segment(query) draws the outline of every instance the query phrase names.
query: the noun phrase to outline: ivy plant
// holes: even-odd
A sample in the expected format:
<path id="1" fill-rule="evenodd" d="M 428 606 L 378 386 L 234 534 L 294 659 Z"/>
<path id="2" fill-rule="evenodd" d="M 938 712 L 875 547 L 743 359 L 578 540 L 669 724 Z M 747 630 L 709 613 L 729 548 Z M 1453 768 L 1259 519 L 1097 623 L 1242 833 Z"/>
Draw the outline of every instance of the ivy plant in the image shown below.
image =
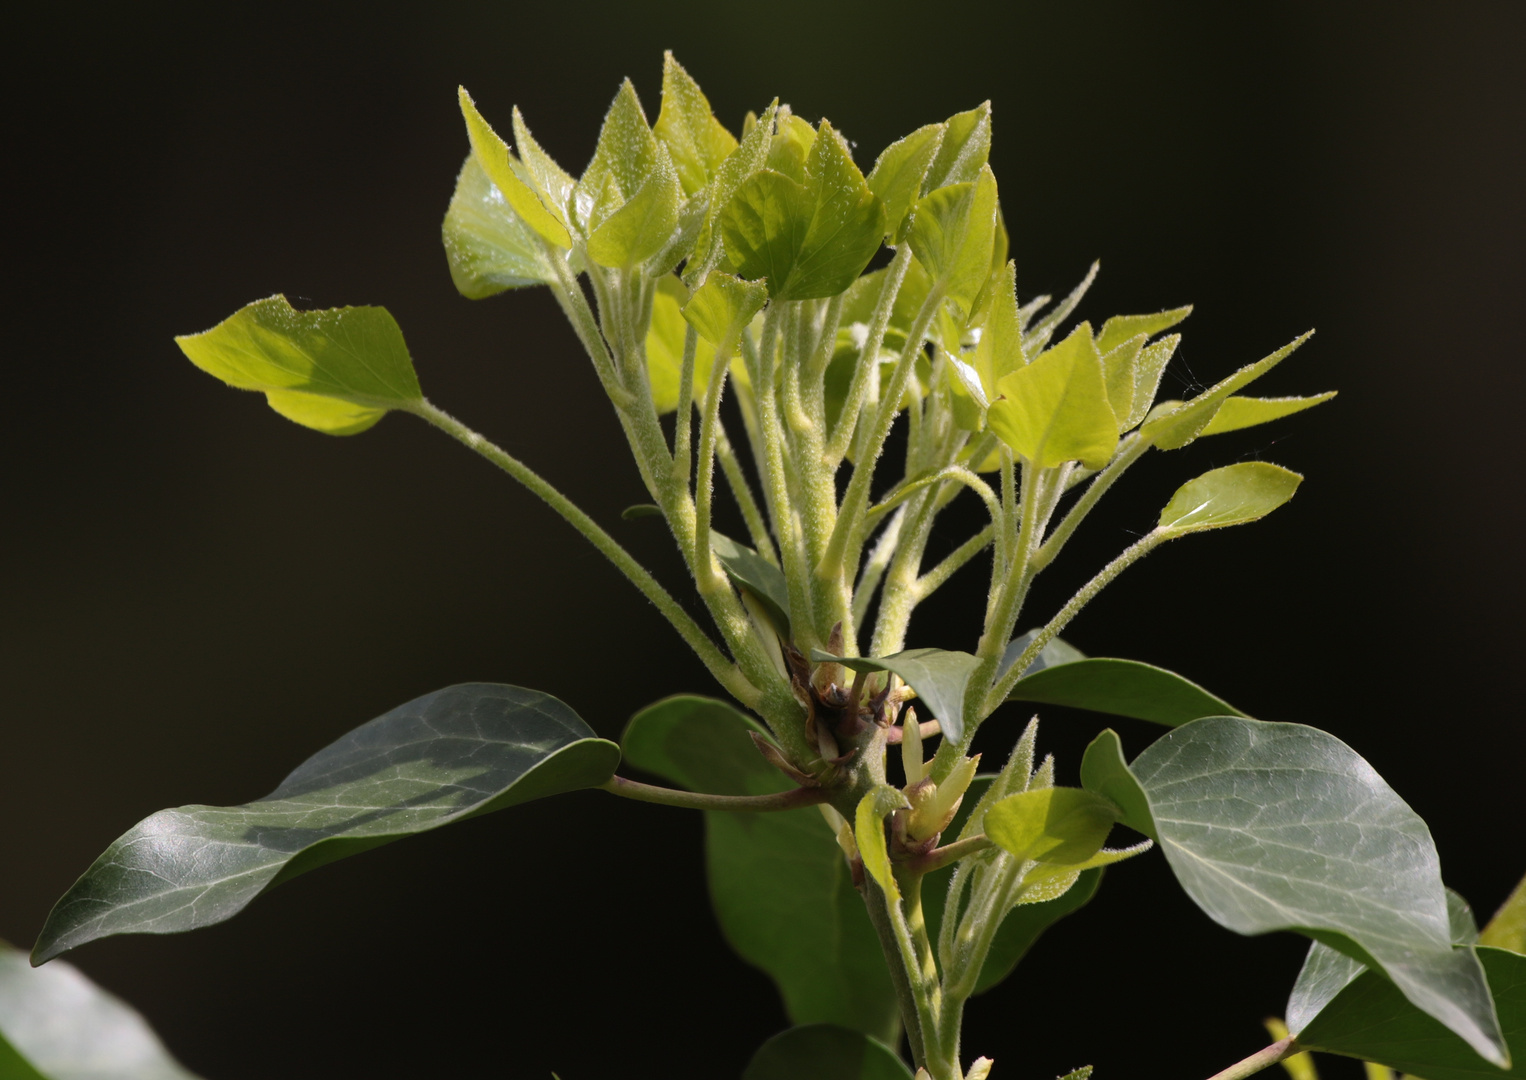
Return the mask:
<path id="1" fill-rule="evenodd" d="M 1271 1045 L 1218 1074 L 1240 1078 L 1283 1061 L 1294 1076 L 1313 1076 L 1308 1050 L 1347 1055 L 1434 1079 L 1526 1076 L 1526 901 L 1520 890 L 1481 933 L 1465 901 L 1447 890 L 1427 826 L 1355 750 L 1314 726 L 1254 719 L 1185 676 L 1126 658 L 1088 656 L 1062 637 L 1089 601 L 1147 553 L 1199 533 L 1252 523 L 1292 500 L 1303 478 L 1270 462 L 1244 461 L 1185 479 L 1151 525 L 1056 610 L 1029 611 L 1029 591 L 1115 484 L 1144 457 L 1305 410 L 1334 396 L 1252 397 L 1244 391 L 1308 340 L 1304 334 L 1182 401 L 1158 393 L 1190 307 L 1075 322 L 1097 268 L 1064 297 L 1018 296 L 991 149 L 989 103 L 915 130 L 863 165 L 831 122 L 810 122 L 776 99 L 731 130 L 715 118 L 698 84 L 668 55 L 655 123 L 627 81 L 608 110 L 591 162 L 576 176 L 545 153 L 519 110 L 488 120 L 462 88 L 465 157 L 442 228 L 451 279 L 467 299 L 546 287 L 566 316 L 611 403 L 650 501 L 625 512 L 631 524 L 599 523 L 519 458 L 426 398 L 399 325 L 380 307 L 301 311 L 277 295 L 177 341 L 191 363 L 233 387 L 260 392 L 283 418 L 332 436 L 360 434 L 394 411 L 428 422 L 530 489 L 622 573 L 705 666 L 720 696 L 677 695 L 637 710 L 618 744 L 600 737 L 568 704 L 533 689 L 490 683 L 450 686 L 390 710 L 313 755 L 263 798 L 236 807 L 188 806 L 159 811 L 122 834 L 57 902 L 31 953 L 35 965 L 109 934 L 183 932 L 229 919 L 271 888 L 333 860 L 473 816 L 583 788 L 705 814 L 708 876 L 718 922 L 735 951 L 773 978 L 793 1026 L 758 1048 L 744 1077 L 983 1079 L 994 1064 L 961 1038 L 966 1003 L 1013 973 L 1034 940 L 1102 888 L 1108 867 L 1151 852 L 1210 919 L 1241 935 L 1288 931 L 1311 939 L 1309 955 Z M 995 762 L 970 750 L 992 718 L 1006 732 L 1033 706 L 1063 706 L 1158 724 L 1164 733 L 1130 762 L 1111 728 L 1099 731 L 1079 763 L 1080 787 L 1060 786 L 1033 719 Z M 956 578 L 986 581 L 983 617 L 963 641 L 918 639 L 913 614 Z M 670 532 L 705 616 L 699 619 L 624 548 L 615 531 L 661 526 Z M 45 1076 L 51 1060 L 12 990 L 37 974 L 0 953 L 0 1048 Z M 956 499 L 977 501 L 988 521 L 938 560 L 928 557 L 935 524 Z M 718 497 L 738 509 L 744 536 L 716 531 Z"/>

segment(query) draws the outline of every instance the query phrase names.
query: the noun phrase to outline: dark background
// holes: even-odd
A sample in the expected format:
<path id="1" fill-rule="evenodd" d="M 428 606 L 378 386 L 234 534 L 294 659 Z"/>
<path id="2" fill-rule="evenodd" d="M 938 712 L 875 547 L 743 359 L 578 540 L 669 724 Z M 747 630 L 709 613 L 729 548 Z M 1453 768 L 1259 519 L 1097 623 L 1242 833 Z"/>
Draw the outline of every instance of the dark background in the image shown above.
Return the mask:
<path id="1" fill-rule="evenodd" d="M 1033 601 L 1043 613 L 1144 528 L 1177 484 L 1208 467 L 1262 455 L 1309 475 L 1296 501 L 1262 524 L 1170 545 L 1113 586 L 1067 635 L 1092 654 L 1134 656 L 1185 672 L 1256 716 L 1325 726 L 1361 751 L 1432 825 L 1448 879 L 1487 916 L 1521 873 L 1523 500 L 1521 296 L 1526 284 L 1526 7 L 1519 3 L 665 4 L 273 7 L 267 4 L 58 6 L 48 22 L 7 28 L 5 331 L 0 618 L 0 936 L 25 945 L 73 878 L 120 832 L 158 807 L 254 799 L 314 749 L 400 702 L 455 681 L 500 679 L 556 693 L 612 738 L 637 707 L 672 691 L 713 689 L 665 625 L 567 526 L 483 462 L 406 416 L 353 440 L 319 437 L 192 369 L 171 342 L 277 290 L 301 305 L 386 304 L 404 327 L 426 392 L 564 487 L 676 587 L 682 576 L 656 525 L 617 519 L 643 492 L 590 368 L 543 290 L 469 303 L 451 289 L 438 229 L 466 144 L 453 92 L 463 82 L 501 129 L 516 102 L 547 149 L 577 172 L 622 75 L 630 74 L 655 119 L 662 48 L 674 48 L 730 125 L 777 93 L 810 119 L 826 115 L 855 141 L 861 166 L 911 128 L 993 99 L 996 167 L 1023 295 L 1068 290 L 1094 257 L 1105 264 L 1083 316 L 1197 304 L 1166 392 L 1211 382 L 1314 325 L 1319 335 L 1260 385 L 1264 394 L 1341 390 L 1338 401 L 1295 419 L 1148 459 L 1089 526 Z M 275 891 L 233 922 L 191 935 L 102 941 L 70 958 L 144 1011 L 187 1065 L 215 1080 L 278 1076 L 735 1077 L 754 1045 L 785 1024 L 770 984 L 727 952 L 706 906 L 695 817 L 584 793 L 493 816 L 331 866 Z M 1002 1076 L 1044 1078 L 1088 1061 L 1105 1077 L 1206 1075 L 1262 1045 L 1261 1017 L 1280 1010 L 1304 947 L 1293 936 L 1239 940 L 1195 911 L 1155 854 L 1112 871 L 1097 901 L 1037 947 L 1018 977 L 970 1008 L 966 1052 L 994 1055 Z M 912 644 L 970 648 L 980 598 L 974 573 L 913 623 Z M 1068 780 L 1098 718 L 1054 713 L 1042 737 Z M 952 515 L 938 542 L 957 543 L 979 516 Z M 1132 753 L 1158 732 L 1122 723 Z"/>

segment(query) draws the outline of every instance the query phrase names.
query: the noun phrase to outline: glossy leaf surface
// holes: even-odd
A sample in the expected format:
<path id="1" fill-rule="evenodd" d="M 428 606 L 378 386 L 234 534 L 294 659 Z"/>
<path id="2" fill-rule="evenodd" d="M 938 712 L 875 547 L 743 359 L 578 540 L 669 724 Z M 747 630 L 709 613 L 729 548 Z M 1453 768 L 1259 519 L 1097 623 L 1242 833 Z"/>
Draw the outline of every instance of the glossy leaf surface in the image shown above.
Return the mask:
<path id="1" fill-rule="evenodd" d="M 452 280 L 458 291 L 468 299 L 481 299 L 510 289 L 549 283 L 555 279 L 538 236 L 513 211 L 498 188 L 488 178 L 475 158 L 469 156 L 462 168 L 443 225 L 443 239 Z"/>
<path id="2" fill-rule="evenodd" d="M 1487 1058 L 1504 1060 L 1504 1048 L 1483 973 L 1471 950 L 1453 950 L 1448 902 L 1434 845 L 1425 824 L 1360 756 L 1333 736 L 1308 726 L 1212 716 L 1179 727 L 1145 750 L 1128 768 L 1148 806 L 1154 832 L 1182 888 L 1217 923 L 1244 935 L 1295 929 L 1382 969 L 1416 1007 L 1440 1020 Z M 1092 771 L 1095 743 L 1082 762 L 1083 785 L 1114 798 Z M 1116 773 L 1106 778 L 1117 791 L 1127 783 Z"/>
<path id="3" fill-rule="evenodd" d="M 1109 658 L 1090 658 L 1046 667 L 1023 677 L 1014 686 L 1007 699 L 1079 708 L 1177 726 L 1202 717 L 1219 715 L 1242 716 L 1242 712 L 1196 684 L 1168 670 L 1133 660 Z"/>
<path id="4" fill-rule="evenodd" d="M 234 807 L 185 806 L 152 814 L 112 844 L 53 908 L 33 953 L 38 963 L 94 939 L 121 933 L 171 933 L 212 925 L 234 916 L 265 890 L 331 861 L 469 817 L 546 796 L 602 784 L 620 761 L 617 746 L 599 738 L 565 703 L 536 691 L 499 684 L 463 684 L 427 694 L 364 724 L 309 758 L 264 799 Z"/>
<path id="5" fill-rule="evenodd" d="M 7 1080 L 197 1080 L 175 1061 L 141 1015 L 118 998 L 102 989 L 69 963 L 59 962 L 35 969 L 30 966 L 24 953 L 0 942 L 0 1076 Z"/>
<path id="6" fill-rule="evenodd" d="M 1332 399 L 1337 395 L 1333 392 L 1305 397 L 1259 398 L 1236 396 L 1228 397 L 1199 435 L 1206 436 L 1242 429 L 1266 423 L 1294 414 Z"/>
<path id="7" fill-rule="evenodd" d="M 198 367 L 235 388 L 264 392 L 272 409 L 299 424 L 333 435 L 356 434 L 372 426 L 390 409 L 422 402 L 422 395 L 402 333 L 389 312 L 379 307 L 351 307 L 297 312 L 281 294 L 249 304 L 207 332 L 175 338 L 185 355 Z"/>
<path id="8" fill-rule="evenodd" d="M 1083 323 L 1066 339 L 998 382 L 999 400 L 993 401 L 987 415 L 990 429 L 1016 453 L 1038 468 L 1048 468 L 1077 459 L 1089 468 L 1100 469 L 1110 460 L 1118 444 L 1118 424 L 1109 401 L 1101 363 L 1088 325 Z"/>
<path id="9" fill-rule="evenodd" d="M 856 1031 L 829 1024 L 816 1024 L 790 1029 L 771 1038 L 759 1048 L 744 1071 L 742 1080 L 892 1080 L 912 1080 L 912 1072 L 888 1046 Z"/>
<path id="10" fill-rule="evenodd" d="M 780 634 L 787 637 L 790 628 L 788 585 L 782 570 L 765 560 L 754 550 L 712 530 L 710 548 L 735 586 L 746 590 L 764 605 Z"/>
<path id="11" fill-rule="evenodd" d="M 1245 462 L 1212 470 L 1180 487 L 1160 515 L 1158 529 L 1179 535 L 1253 522 L 1279 507 L 1292 498 L 1302 480 L 1300 474 L 1266 462 Z"/>
<path id="12" fill-rule="evenodd" d="M 931 714 L 922 719 L 938 719 L 946 738 L 957 739 L 961 737 L 966 693 L 969 679 L 978 663 L 976 657 L 965 652 L 929 648 L 910 649 L 884 658 L 840 657 L 814 650 L 811 658 L 819 662 L 837 662 L 855 671 L 871 672 L 882 671 L 894 673 L 914 689 Z"/>
<path id="13" fill-rule="evenodd" d="M 833 1023 L 883 1038 L 894 1038 L 899 1018 L 894 992 L 876 936 L 841 851 L 816 807 L 779 812 L 742 814 L 706 811 L 706 867 L 716 916 L 729 943 L 743 959 L 764 971 L 777 985 L 791 1020 L 798 1024 Z M 634 716 L 621 739 L 629 764 L 691 790 L 730 795 L 758 795 L 787 790 L 792 783 L 761 757 L 750 735 L 764 736 L 764 728 L 721 700 L 682 695 L 656 703 Z"/>
<path id="14" fill-rule="evenodd" d="M 1494 999 L 1503 1036 L 1514 1051 L 1514 1066 L 1505 1071 L 1484 1060 L 1464 1040 L 1408 1001 L 1395 984 L 1372 971 L 1364 971 L 1345 987 L 1297 1034 L 1300 1044 L 1306 1047 L 1377 1062 L 1427 1080 L 1518 1080 L 1526 1077 L 1526 956 L 1500 949 L 1481 947 L 1476 950 Z"/>

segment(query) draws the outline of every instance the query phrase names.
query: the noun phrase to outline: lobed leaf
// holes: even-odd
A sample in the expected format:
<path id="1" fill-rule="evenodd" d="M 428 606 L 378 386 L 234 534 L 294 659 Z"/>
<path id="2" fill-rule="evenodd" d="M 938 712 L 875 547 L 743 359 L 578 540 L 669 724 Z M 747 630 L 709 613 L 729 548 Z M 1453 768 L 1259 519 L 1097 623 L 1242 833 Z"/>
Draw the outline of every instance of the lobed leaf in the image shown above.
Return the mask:
<path id="1" fill-rule="evenodd" d="M 913 1080 L 913 1074 L 889 1046 L 858 1032 L 829 1024 L 816 1024 L 788 1029 L 765 1042 L 754 1055 L 744 1071 L 742 1080 L 863 1080 Z"/>
<path id="2" fill-rule="evenodd" d="M 350 307 L 302 312 L 292 308 L 283 295 L 278 295 L 249 304 L 207 332 L 175 338 L 185 355 L 198 367 L 236 388 L 264 392 L 270 407 L 290 420 L 330 435 L 350 435 L 369 429 L 391 408 L 406 408 L 424 400 L 407 348 L 395 319 L 381 307 Z"/>
<path id="3" fill-rule="evenodd" d="M 815 807 L 750 815 L 705 811 L 707 874 L 716 915 L 727 941 L 743 959 L 765 972 L 776 984 L 793 1024 L 833 1023 L 888 1040 L 898 1037 L 898 1005 L 878 941 L 841 850 Z M 789 789 L 790 782 L 760 756 L 751 736 L 766 737 L 765 729 L 723 701 L 694 696 L 678 696 L 655 703 L 633 716 L 620 740 L 629 764 L 691 790 L 728 795 L 761 795 Z"/>
<path id="4" fill-rule="evenodd" d="M 1260 519 L 1292 498 L 1302 480 L 1301 475 L 1266 462 L 1246 462 L 1211 470 L 1180 487 L 1160 515 L 1158 528 L 1175 536 L 1247 523 Z"/>
<path id="5" fill-rule="evenodd" d="M 141 1015 L 121 1000 L 104 990 L 67 962 L 59 962 L 40 969 L 31 968 L 24 953 L 0 941 L 0 1076 L 8 1080 L 197 1080 L 174 1059 Z"/>
<path id="6" fill-rule="evenodd" d="M 468 156 L 463 166 L 442 227 L 443 239 L 453 284 L 464 297 L 478 300 L 510 289 L 549 283 L 556 279 L 538 235 L 511 208 L 496 185 L 490 181 L 474 156 Z"/>
<path id="7" fill-rule="evenodd" d="M 857 672 L 892 672 L 914 690 L 932 715 L 923 719 L 937 718 L 946 738 L 956 740 L 962 737 L 965 700 L 969 679 L 980 661 L 966 652 L 919 647 L 882 658 L 840 657 L 817 650 L 812 650 L 812 659 L 818 662 L 835 662 Z"/>
<path id="8" fill-rule="evenodd" d="M 547 694 L 500 684 L 462 684 L 427 694 L 357 728 L 300 764 L 269 796 L 237 807 L 185 806 L 152 814 L 112 844 L 53 908 L 33 951 L 36 964 L 97 938 L 126 933 L 172 933 L 204 927 L 229 919 L 266 890 L 328 862 L 463 819 L 550 795 L 603 784 L 619 762 L 619 748 L 597 736 L 568 706 Z"/>
<path id="9" fill-rule="evenodd" d="M 1305 397 L 1259 398 L 1233 396 L 1225 399 L 1219 410 L 1199 434 L 1202 436 L 1213 435 L 1263 424 L 1304 410 L 1332 399 L 1337 393 L 1333 391 L 1322 394 Z"/>
<path id="10" fill-rule="evenodd" d="M 1110 405 L 1101 363 L 1088 324 L 1083 323 L 1066 339 L 998 382 L 1000 398 L 992 402 L 987 415 L 991 431 L 1035 468 L 1049 468 L 1075 459 L 1093 470 L 1103 468 L 1115 452 L 1119 437 L 1117 420 Z"/>

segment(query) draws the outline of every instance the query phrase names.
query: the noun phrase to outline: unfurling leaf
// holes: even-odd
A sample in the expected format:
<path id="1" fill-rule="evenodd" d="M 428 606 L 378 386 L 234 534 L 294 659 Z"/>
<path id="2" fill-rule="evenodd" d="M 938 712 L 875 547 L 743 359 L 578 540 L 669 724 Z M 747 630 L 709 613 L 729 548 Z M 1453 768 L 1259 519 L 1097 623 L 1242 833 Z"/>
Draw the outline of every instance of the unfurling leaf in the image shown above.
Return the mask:
<path id="1" fill-rule="evenodd" d="M 880 245 L 884 232 L 884 206 L 864 181 L 841 136 L 824 120 L 806 156 L 800 180 L 772 167 L 760 171 L 741 184 L 721 213 L 720 225 L 732 266 L 742 278 L 767 278 L 769 296 L 778 301 L 832 297 L 848 288 L 862 271 Z"/>
<path id="2" fill-rule="evenodd" d="M 866 793 L 857 805 L 854 823 L 854 833 L 865 871 L 876 881 L 891 900 L 899 900 L 900 894 L 889 858 L 884 826 L 884 818 L 893 811 L 908 806 L 907 798 L 900 789 L 882 783 Z"/>
<path id="3" fill-rule="evenodd" d="M 757 814 L 705 811 L 705 848 L 710 897 L 722 931 L 734 951 L 774 980 L 792 1024 L 834 1023 L 884 1040 L 899 1035 L 895 992 L 877 938 L 844 857 L 815 807 L 794 810 Z M 787 790 L 792 783 L 758 753 L 753 737 L 768 738 L 764 728 L 726 702 L 688 695 L 666 698 L 636 713 L 620 739 L 628 764 L 690 790 L 723 795 L 764 795 Z"/>
<path id="4" fill-rule="evenodd" d="M 92 940 L 117 934 L 182 932 L 230 919 L 266 890 L 328 862 L 467 818 L 561 792 L 596 786 L 609 779 L 621 757 L 617 745 L 599 738 L 567 705 L 548 695 L 504 684 L 461 684 L 425 695 L 361 726 L 306 760 L 267 797 L 232 808 L 195 805 L 161 811 L 140 822 L 107 849 L 53 908 L 33 951 L 37 964 Z"/>
<path id="5" fill-rule="evenodd" d="M 779 105 L 776 98 L 758 122 L 746 129 L 739 145 L 719 166 L 709 188 L 705 218 L 695 242 L 694 252 L 684 269 L 683 279 L 691 288 L 701 283 L 703 277 L 713 269 L 724 253 L 723 233 L 719 223 L 722 213 L 741 185 L 765 166 L 770 145 L 770 134 Z"/>
<path id="6" fill-rule="evenodd" d="M 1336 397 L 1336 392 L 1305 397 L 1257 398 L 1234 396 L 1227 398 L 1212 419 L 1200 432 L 1200 436 L 1213 435 L 1263 424 L 1305 410 Z"/>
<path id="7" fill-rule="evenodd" d="M 1158 525 L 1160 530 L 1176 535 L 1248 523 L 1259 519 L 1282 505 L 1292 498 L 1302 480 L 1300 474 L 1266 462 L 1246 462 L 1211 470 L 1179 488 L 1161 514 Z"/>
<path id="8" fill-rule="evenodd" d="M 942 285 L 948 298 L 954 301 L 967 316 L 990 275 L 996 224 L 997 185 L 989 166 L 983 166 L 973 182 L 949 185 L 933 191 L 917 203 L 908 239 L 914 253 L 933 281 Z"/>
<path id="9" fill-rule="evenodd" d="M 561 221 L 546 206 L 521 173 L 524 167 L 511 153 L 507 145 L 480 114 L 463 86 L 458 91 L 458 100 L 465 120 L 474 157 L 487 176 L 497 187 L 518 216 L 532 229 L 547 241 L 564 248 L 571 247 L 571 238 Z"/>
<path id="10" fill-rule="evenodd" d="M 1103 796 L 1075 788 L 1049 787 L 1021 792 L 999 800 L 985 813 L 984 830 L 989 837 L 1017 859 L 1071 866 L 1085 863 L 1099 852 L 1119 814 L 1113 803 Z"/>
<path id="11" fill-rule="evenodd" d="M 866 672 L 886 671 L 897 675 L 916 692 L 934 718 L 938 719 L 945 738 L 956 740 L 962 737 L 965 699 L 969 679 L 978 663 L 977 657 L 961 651 L 919 648 L 880 658 L 839 657 L 813 649 L 812 659 L 818 662 L 837 662 L 852 670 Z"/>
<path id="12" fill-rule="evenodd" d="M 272 409 L 295 422 L 328 434 L 347 435 L 367 430 L 392 408 L 408 408 L 424 400 L 402 334 L 391 314 L 381 307 L 350 307 L 302 312 L 292 308 L 283 295 L 251 303 L 206 332 L 175 338 L 185 355 L 198 367 L 236 388 L 264 392 Z"/>
<path id="13" fill-rule="evenodd" d="M 737 140 L 713 115 L 709 102 L 695 81 L 675 59 L 671 51 L 664 53 L 664 64 L 661 106 L 653 134 L 667 147 L 680 178 L 685 196 L 691 196 L 708 185 L 722 163 L 737 147 Z"/>
<path id="14" fill-rule="evenodd" d="M 1027 359 L 1023 349 L 1021 324 L 1016 301 L 1015 262 L 1009 261 L 991 277 L 992 297 L 980 338 L 968 364 L 978 373 L 987 401 L 999 396 L 998 385 L 1003 378 L 1025 366 Z"/>
<path id="15" fill-rule="evenodd" d="M 870 190 L 882 200 L 886 211 L 886 239 L 896 243 L 903 239 L 902 228 L 911 209 L 920 197 L 924 180 L 942 141 L 945 129 L 944 124 L 931 124 L 923 127 L 892 144 L 881 153 L 866 180 Z"/>
<path id="16" fill-rule="evenodd" d="M 997 383 L 1001 398 L 992 402 L 988 415 L 989 428 L 1016 453 L 1037 468 L 1047 468 L 1077 459 L 1089 468 L 1100 469 L 1110 460 L 1118 444 L 1118 425 L 1109 401 L 1101 364 L 1088 324 L 1083 323 L 1065 340 Z"/>
<path id="17" fill-rule="evenodd" d="M 1269 371 L 1294 351 L 1312 335 L 1310 331 L 1261 360 L 1242 368 L 1191 400 L 1168 410 L 1157 410 L 1160 414 L 1147 419 L 1140 433 L 1160 449 L 1176 449 L 1189 444 L 1200 435 L 1229 397 L 1244 386 Z"/>
<path id="18" fill-rule="evenodd" d="M 1120 431 L 1129 431 L 1141 424 L 1148 415 L 1154 402 L 1165 367 L 1173 355 L 1181 339 L 1181 335 L 1173 334 L 1145 346 L 1141 351 L 1135 363 L 1135 384 L 1132 408 L 1126 417 L 1120 417 Z"/>
<path id="19" fill-rule="evenodd" d="M 627 78 L 617 93 L 605 117 L 592 159 L 577 183 L 575 195 L 576 217 L 580 225 L 592 235 L 600 221 L 634 198 L 660 166 L 661 149 L 647 122 L 633 84 Z"/>
<path id="20" fill-rule="evenodd" d="M 511 208 L 496 185 L 491 182 L 474 156 L 468 156 L 458 177 L 456 187 L 443 224 L 443 239 L 452 280 L 459 292 L 469 299 L 483 299 L 509 289 L 549 283 L 556 279 L 540 238 Z"/>

